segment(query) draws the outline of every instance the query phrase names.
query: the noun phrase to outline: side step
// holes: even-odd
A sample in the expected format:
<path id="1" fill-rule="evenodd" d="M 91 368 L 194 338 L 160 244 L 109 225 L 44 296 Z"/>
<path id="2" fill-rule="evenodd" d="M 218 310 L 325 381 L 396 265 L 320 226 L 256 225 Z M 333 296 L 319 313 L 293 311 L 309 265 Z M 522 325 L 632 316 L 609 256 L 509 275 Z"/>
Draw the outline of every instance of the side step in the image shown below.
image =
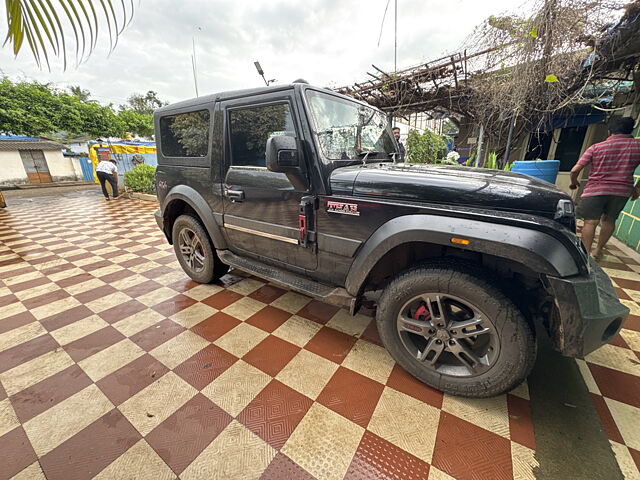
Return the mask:
<path id="1" fill-rule="evenodd" d="M 218 250 L 217 253 L 222 262 L 240 270 L 250 273 L 283 287 L 340 307 L 344 307 L 348 308 L 351 314 L 354 314 L 357 306 L 357 299 L 349 294 L 344 288 L 334 287 L 319 283 L 302 276 L 263 263 L 256 260 L 238 256 L 227 250 Z"/>

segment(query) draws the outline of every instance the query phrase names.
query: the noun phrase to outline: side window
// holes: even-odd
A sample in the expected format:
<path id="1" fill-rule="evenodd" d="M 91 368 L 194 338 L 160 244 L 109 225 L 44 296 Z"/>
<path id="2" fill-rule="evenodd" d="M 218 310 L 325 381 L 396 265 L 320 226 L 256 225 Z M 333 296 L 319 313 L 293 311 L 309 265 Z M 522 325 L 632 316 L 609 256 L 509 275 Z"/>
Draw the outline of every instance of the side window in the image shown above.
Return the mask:
<path id="1" fill-rule="evenodd" d="M 167 116 L 160 118 L 160 129 L 162 153 L 166 157 L 205 157 L 208 152 L 209 137 L 210 115 L 208 110 L 202 110 L 198 111 Z"/>
<path id="2" fill-rule="evenodd" d="M 253 107 L 234 110 L 229 111 L 229 122 L 231 153 L 231 166 L 243 166 L 266 167 L 266 143 L 270 137 L 280 135 L 296 136 L 294 123 L 289 104 L 279 104 Z"/>

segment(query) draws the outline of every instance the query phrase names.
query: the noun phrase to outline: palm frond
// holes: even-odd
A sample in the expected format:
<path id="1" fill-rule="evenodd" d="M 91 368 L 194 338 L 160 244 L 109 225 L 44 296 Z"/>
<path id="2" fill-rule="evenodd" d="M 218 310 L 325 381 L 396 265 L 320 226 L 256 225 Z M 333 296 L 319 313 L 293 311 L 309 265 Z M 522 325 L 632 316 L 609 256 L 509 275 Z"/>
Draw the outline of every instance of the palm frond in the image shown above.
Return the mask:
<path id="1" fill-rule="evenodd" d="M 5 0 L 8 31 L 3 45 L 10 44 L 15 55 L 19 53 L 26 42 L 40 68 L 44 64 L 50 69 L 50 56 L 62 57 L 65 70 L 67 65 L 67 43 L 64 31 L 72 30 L 75 42 L 75 60 L 77 65 L 87 59 L 97 45 L 99 29 L 102 22 L 106 22 L 109 40 L 109 48 L 110 54 L 117 44 L 118 38 L 133 17 L 134 9 L 134 0 Z"/>

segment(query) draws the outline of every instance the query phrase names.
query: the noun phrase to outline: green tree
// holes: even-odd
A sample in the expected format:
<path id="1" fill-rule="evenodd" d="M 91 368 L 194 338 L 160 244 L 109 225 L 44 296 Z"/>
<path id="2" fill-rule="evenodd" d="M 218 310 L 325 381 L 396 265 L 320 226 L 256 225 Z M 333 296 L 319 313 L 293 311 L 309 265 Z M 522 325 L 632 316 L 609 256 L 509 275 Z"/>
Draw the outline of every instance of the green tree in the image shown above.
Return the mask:
<path id="1" fill-rule="evenodd" d="M 45 84 L 24 82 L 14 83 L 7 78 L 1 78 L 0 83 L 0 131 L 7 133 L 27 135 L 37 135 L 56 130 L 54 119 L 50 113 L 56 102 L 52 97 L 49 86 Z"/>
<path id="2" fill-rule="evenodd" d="M 40 68 L 44 62 L 48 67 L 50 56 L 62 57 L 65 69 L 67 64 L 67 38 L 64 33 L 72 32 L 75 40 L 75 55 L 77 64 L 89 56 L 96 45 L 99 29 L 106 24 L 111 50 L 115 47 L 118 37 L 133 15 L 133 2 L 124 0 L 5 0 L 6 19 L 8 28 L 5 44 L 10 44 L 16 56 L 26 42 Z"/>
<path id="3" fill-rule="evenodd" d="M 154 110 L 168 104 L 169 103 L 165 102 L 158 98 L 157 92 L 149 90 L 146 94 L 134 94 L 127 98 L 129 107 L 125 106 L 121 106 L 121 109 L 125 109 L 129 108 L 135 112 L 141 114 L 153 114 Z"/>
<path id="4" fill-rule="evenodd" d="M 446 155 L 447 149 L 447 144 L 444 136 L 439 135 L 432 131 L 428 130 L 421 134 L 416 130 L 410 130 L 408 136 L 406 147 L 407 151 L 407 161 L 411 163 L 440 163 Z"/>
<path id="5" fill-rule="evenodd" d="M 154 130 L 153 115 L 149 114 L 142 114 L 132 110 L 121 110 L 118 114 L 118 118 L 123 125 L 125 132 L 145 137 L 152 137 L 154 134 Z"/>
<path id="6" fill-rule="evenodd" d="M 93 102 L 93 100 L 90 100 L 91 94 L 88 90 L 83 89 L 79 86 L 69 86 L 69 91 L 71 95 L 75 97 L 81 102 L 87 103 L 88 102 Z"/>
<path id="7" fill-rule="evenodd" d="M 23 81 L 13 82 L 8 77 L 0 77 L 0 132 L 15 134 L 37 136 L 63 132 L 70 136 L 85 134 L 98 137 L 107 136 L 122 136 L 126 133 L 146 137 L 152 137 L 154 132 L 153 118 L 152 114 L 142 114 L 130 109 L 122 109 L 117 113 L 111 105 L 102 105 L 89 99 L 91 95 L 88 90 L 84 90 L 79 86 L 70 87 L 68 91 L 59 91 L 49 84 Z"/>
<path id="8" fill-rule="evenodd" d="M 126 132 L 125 127 L 113 109 L 112 105 L 104 106 L 97 104 L 87 103 L 81 104 L 81 114 L 83 118 L 82 131 L 77 133 L 83 133 L 97 137 L 107 136 L 122 137 Z"/>
<path id="9" fill-rule="evenodd" d="M 202 156 L 206 155 L 208 148 L 209 113 L 206 109 L 202 111 L 192 112 L 185 114 L 181 114 L 168 118 L 169 127 L 178 142 L 184 149 L 188 155 L 198 156 Z"/>
<path id="10" fill-rule="evenodd" d="M 0 80 L 0 132 L 21 135 L 29 135 L 33 136 L 64 132 L 70 135 L 88 134 L 94 136 L 121 136 L 126 132 L 148 136 L 152 130 L 152 120 L 148 118 L 136 119 L 135 114 L 122 112 L 116 114 L 112 105 L 102 105 L 92 102 L 82 102 L 77 96 L 58 91 L 49 84 L 22 81 L 14 82 L 3 76 Z"/>
<path id="11" fill-rule="evenodd" d="M 239 135 L 245 143 L 248 150 L 253 150 L 264 152 L 266 147 L 266 142 L 272 132 L 285 130 L 286 126 L 286 111 L 284 105 L 281 104 L 249 109 L 237 110 L 233 111 L 230 117 L 230 124 L 232 135 Z"/>

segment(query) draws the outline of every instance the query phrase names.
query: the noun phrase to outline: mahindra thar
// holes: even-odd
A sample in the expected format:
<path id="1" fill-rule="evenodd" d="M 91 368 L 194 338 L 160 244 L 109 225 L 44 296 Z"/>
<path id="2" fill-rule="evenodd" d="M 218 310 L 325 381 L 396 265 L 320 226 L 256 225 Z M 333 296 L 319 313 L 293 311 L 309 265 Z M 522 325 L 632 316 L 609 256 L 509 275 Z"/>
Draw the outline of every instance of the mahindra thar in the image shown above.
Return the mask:
<path id="1" fill-rule="evenodd" d="M 156 185 L 160 207 L 155 217 L 187 275 L 201 284 L 215 281 L 233 267 L 309 296 L 357 311 L 364 297 L 375 294 L 377 328 L 384 346 L 401 366 L 424 383 L 451 394 L 472 397 L 494 396 L 512 389 L 528 376 L 536 356 L 536 335 L 548 335 L 554 348 L 565 356 L 582 357 L 607 342 L 618 333 L 629 311 L 618 299 L 609 277 L 588 255 L 577 236 L 573 200 L 553 185 L 518 174 L 476 168 L 399 163 L 398 147 L 384 113 L 360 101 L 300 82 L 288 85 L 227 92 L 201 97 L 157 109 L 154 116 L 158 154 Z"/>

